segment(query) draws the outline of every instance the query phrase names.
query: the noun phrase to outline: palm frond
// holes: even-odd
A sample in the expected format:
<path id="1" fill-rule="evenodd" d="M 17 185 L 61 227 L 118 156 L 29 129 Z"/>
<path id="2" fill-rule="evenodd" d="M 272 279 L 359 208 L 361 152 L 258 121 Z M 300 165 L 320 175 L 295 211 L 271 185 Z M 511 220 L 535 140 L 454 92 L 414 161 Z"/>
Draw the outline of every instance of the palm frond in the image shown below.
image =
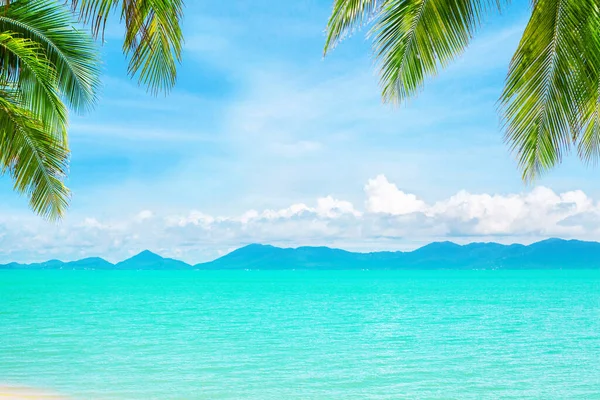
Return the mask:
<path id="1" fill-rule="evenodd" d="M 11 90 L 1 89 L 0 94 L 0 167 L 2 173 L 8 173 L 13 177 L 15 190 L 28 196 L 30 200 L 30 206 L 35 212 L 49 219 L 56 219 L 64 216 L 69 200 L 69 191 L 63 182 L 68 166 L 68 158 L 69 152 L 67 147 L 58 143 L 52 131 L 48 131 L 42 121 L 19 104 L 20 96 L 17 90 Z"/>
<path id="2" fill-rule="evenodd" d="M 504 0 L 335 0 L 331 16 L 327 26 L 326 53 L 351 31 L 372 20 L 374 24 L 368 35 L 372 37 L 375 56 L 379 65 L 383 100 L 393 102 L 400 102 L 417 93 L 422 87 L 425 78 L 436 74 L 438 70 L 456 58 L 465 49 L 482 20 L 483 15 L 489 10 L 501 8 Z"/>
<path id="3" fill-rule="evenodd" d="M 525 180 L 530 181 L 558 163 L 574 141 L 578 140 L 582 119 L 581 104 L 598 86 L 598 81 L 594 82 L 592 73 L 597 67 L 593 65 L 599 57 L 593 54 L 596 50 L 585 44 L 590 37 L 599 33 L 590 31 L 589 19 L 593 14 L 593 0 L 537 0 L 534 4 L 532 14 L 509 68 L 506 85 L 500 100 L 500 106 L 505 129 L 505 137 L 516 155 Z M 588 146 L 588 152 L 594 148 Z"/>
<path id="4" fill-rule="evenodd" d="M 384 100 L 393 102 L 402 101 L 415 94 L 421 89 L 425 78 L 435 75 L 439 68 L 445 67 L 465 49 L 482 20 L 482 16 L 488 11 L 501 5 L 497 2 L 485 0 L 388 0 L 381 7 L 380 15 L 370 33 L 373 37 L 375 54 L 381 69 L 381 82 Z"/>
<path id="5" fill-rule="evenodd" d="M 20 101 L 22 106 L 28 110 L 38 119 L 43 122 L 45 127 L 51 132 L 55 133 L 57 140 L 66 143 L 67 110 L 60 97 L 57 86 L 56 70 L 45 56 L 44 49 L 38 44 L 28 39 L 20 37 L 9 32 L 0 32 L 0 77 L 5 81 L 16 82 L 20 91 Z"/>
<path id="6" fill-rule="evenodd" d="M 100 36 L 104 39 L 104 31 L 109 14 L 110 14 L 119 9 L 120 1 L 123 1 L 122 5 L 131 0 L 68 0 L 67 2 L 71 4 L 72 11 L 78 14 L 82 22 L 90 26 L 90 28 L 94 37 Z"/>
<path id="7" fill-rule="evenodd" d="M 177 64 L 181 59 L 183 37 L 180 25 L 182 17 L 183 0 L 70 0 L 74 10 L 78 10 L 83 22 L 90 24 L 93 34 L 97 36 L 103 32 L 109 14 L 120 9 L 121 19 L 126 24 L 126 31 L 123 49 L 126 55 L 130 57 L 129 70 L 130 77 L 137 76 L 140 84 L 146 85 L 152 93 L 168 92 L 176 82 Z"/>
<path id="8" fill-rule="evenodd" d="M 371 0 L 335 0 L 334 3 L 332 13 L 327 24 L 326 30 L 327 34 L 326 41 L 324 48 L 324 55 L 334 48 L 345 36 L 361 27 L 377 14 L 377 11 L 383 1 Z"/>
<path id="9" fill-rule="evenodd" d="M 587 2 L 585 10 L 587 14 L 587 18 L 581 22 L 580 35 L 584 53 L 582 55 L 584 59 L 587 70 L 579 73 L 588 74 L 589 80 L 580 83 L 590 85 L 585 87 L 581 91 L 582 96 L 580 116 L 582 119 L 581 127 L 575 138 L 579 156 L 584 163 L 595 165 L 600 158 L 600 34 L 600 8 L 598 4 L 592 2 L 590 5 L 590 0 L 581 0 Z"/>
<path id="10" fill-rule="evenodd" d="M 6 9 L 4 13 L 0 13 L 0 31 L 15 34 L 39 44 L 46 58 L 54 67 L 59 88 L 62 96 L 75 111 L 84 111 L 89 109 L 94 105 L 99 85 L 99 67 L 100 63 L 98 52 L 92 39 L 89 35 L 72 27 L 72 16 L 66 7 L 54 2 L 17 0 L 11 3 Z"/>

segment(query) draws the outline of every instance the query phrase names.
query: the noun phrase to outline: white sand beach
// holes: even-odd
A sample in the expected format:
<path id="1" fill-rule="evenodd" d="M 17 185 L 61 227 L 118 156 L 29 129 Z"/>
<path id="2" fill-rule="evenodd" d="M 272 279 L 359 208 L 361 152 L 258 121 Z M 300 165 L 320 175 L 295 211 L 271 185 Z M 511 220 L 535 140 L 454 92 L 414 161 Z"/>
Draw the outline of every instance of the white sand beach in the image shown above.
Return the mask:
<path id="1" fill-rule="evenodd" d="M 7 399 L 21 400 L 26 399 L 44 399 L 65 400 L 65 397 L 53 392 L 45 390 L 34 388 L 22 386 L 0 385 L 0 399 L 4 400 Z"/>

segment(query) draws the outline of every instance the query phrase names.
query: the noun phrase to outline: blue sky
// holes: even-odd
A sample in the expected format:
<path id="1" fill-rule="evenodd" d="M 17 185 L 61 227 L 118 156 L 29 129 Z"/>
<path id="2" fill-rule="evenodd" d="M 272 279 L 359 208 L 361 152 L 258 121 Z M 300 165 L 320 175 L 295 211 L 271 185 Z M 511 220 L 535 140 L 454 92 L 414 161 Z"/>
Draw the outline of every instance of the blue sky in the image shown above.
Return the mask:
<path id="1" fill-rule="evenodd" d="M 99 255 L 114 261 L 147 249 L 192 262 L 208 260 L 247 243 L 260 242 L 286 246 L 327 245 L 363 251 L 382 249 L 410 249 L 432 240 L 529 242 L 550 236 L 600 239 L 595 226 L 599 216 L 597 170 L 582 166 L 574 156 L 531 186 L 525 186 L 503 140 L 496 109 L 509 60 L 527 20 L 528 2 L 515 1 L 503 15 L 489 18 L 467 52 L 447 69 L 426 83 L 424 92 L 400 108 L 382 104 L 366 32 L 357 32 L 323 60 L 324 27 L 331 7 L 330 1 L 188 2 L 184 13 L 185 49 L 176 87 L 169 96 L 152 97 L 125 76 L 127 63 L 121 53 L 121 28 L 115 22 L 108 27 L 104 47 L 104 85 L 97 109 L 84 116 L 71 116 L 72 159 L 68 183 L 74 194 L 68 217 L 57 225 L 40 220 L 29 211 L 26 200 L 12 192 L 9 178 L 0 180 L 0 194 L 2 203 L 0 261 L 29 261 L 58 258 L 67 260 Z"/>

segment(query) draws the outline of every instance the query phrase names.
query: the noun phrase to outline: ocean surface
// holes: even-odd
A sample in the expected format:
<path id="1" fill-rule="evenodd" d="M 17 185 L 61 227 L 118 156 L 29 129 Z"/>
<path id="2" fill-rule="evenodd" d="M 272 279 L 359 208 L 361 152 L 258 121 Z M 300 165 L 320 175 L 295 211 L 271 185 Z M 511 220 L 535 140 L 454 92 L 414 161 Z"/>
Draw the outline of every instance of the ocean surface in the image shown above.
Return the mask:
<path id="1" fill-rule="evenodd" d="M 600 399 L 600 271 L 554 271 L 545 271 L 199 271 L 0 271 L 0 385 L 28 386 L 56 392 L 73 399 L 479 399 L 487 398 L 542 399 Z"/>

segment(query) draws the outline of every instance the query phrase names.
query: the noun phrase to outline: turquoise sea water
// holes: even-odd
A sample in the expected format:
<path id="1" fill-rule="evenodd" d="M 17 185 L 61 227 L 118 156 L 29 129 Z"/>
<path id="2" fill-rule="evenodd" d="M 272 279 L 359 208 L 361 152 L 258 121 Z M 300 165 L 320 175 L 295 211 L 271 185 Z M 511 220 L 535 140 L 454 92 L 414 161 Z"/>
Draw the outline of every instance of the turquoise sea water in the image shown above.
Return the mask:
<path id="1" fill-rule="evenodd" d="M 48 388 L 76 399 L 435 399 L 527 398 L 544 399 L 600 399 L 600 271 L 339 271 L 335 272 L 265 271 L 208 272 L 204 271 L 152 272 L 120 271 L 0 271 L 0 383 Z"/>

